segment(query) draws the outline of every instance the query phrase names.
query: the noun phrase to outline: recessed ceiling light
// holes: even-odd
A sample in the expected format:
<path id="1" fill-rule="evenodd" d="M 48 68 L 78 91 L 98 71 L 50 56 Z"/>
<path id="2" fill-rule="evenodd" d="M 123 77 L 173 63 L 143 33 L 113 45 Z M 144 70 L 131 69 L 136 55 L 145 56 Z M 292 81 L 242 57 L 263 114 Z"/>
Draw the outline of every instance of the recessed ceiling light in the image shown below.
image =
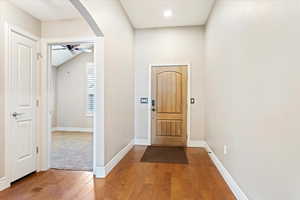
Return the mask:
<path id="1" fill-rule="evenodd" d="M 173 15 L 173 14 L 172 10 L 165 10 L 164 13 L 164 17 L 169 18 L 167 17 L 172 17 Z"/>

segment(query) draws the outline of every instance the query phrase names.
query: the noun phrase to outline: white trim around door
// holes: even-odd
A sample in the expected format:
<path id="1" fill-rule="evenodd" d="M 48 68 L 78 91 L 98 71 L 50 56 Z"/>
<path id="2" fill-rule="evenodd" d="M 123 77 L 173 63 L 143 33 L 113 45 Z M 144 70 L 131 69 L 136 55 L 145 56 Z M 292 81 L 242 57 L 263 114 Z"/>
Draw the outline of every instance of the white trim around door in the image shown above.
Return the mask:
<path id="1" fill-rule="evenodd" d="M 92 37 L 90 38 L 68 38 L 46 39 L 42 39 L 42 53 L 43 57 L 42 62 L 42 76 L 41 74 L 42 86 L 41 88 L 42 92 L 42 106 L 43 110 L 42 117 L 42 134 L 41 139 L 42 143 L 41 147 L 41 170 L 47 170 L 50 168 L 51 138 L 51 126 L 49 109 L 49 105 L 50 77 L 50 69 L 51 65 L 50 58 L 51 58 L 50 51 L 50 46 L 54 44 L 69 43 L 94 43 L 94 62 L 96 66 L 96 109 L 94 117 L 93 138 L 93 171 L 95 175 L 95 169 L 104 166 L 104 149 L 105 151 L 104 142 L 104 114 L 105 110 L 104 105 L 104 37 Z"/>
<path id="2" fill-rule="evenodd" d="M 187 91 L 187 138 L 187 144 L 185 145 L 189 146 L 190 142 L 190 132 L 191 128 L 190 117 L 190 112 L 191 108 L 190 101 L 191 95 L 190 97 L 191 91 L 191 64 L 151 64 L 149 65 L 148 74 L 149 78 L 148 87 L 148 96 L 149 100 L 148 107 L 148 134 L 147 145 L 151 145 L 152 144 L 151 137 L 152 139 L 151 132 L 152 113 L 151 109 L 152 93 L 152 68 L 155 67 L 172 67 L 185 66 L 187 67 L 188 75 L 187 80 L 188 78 Z"/>

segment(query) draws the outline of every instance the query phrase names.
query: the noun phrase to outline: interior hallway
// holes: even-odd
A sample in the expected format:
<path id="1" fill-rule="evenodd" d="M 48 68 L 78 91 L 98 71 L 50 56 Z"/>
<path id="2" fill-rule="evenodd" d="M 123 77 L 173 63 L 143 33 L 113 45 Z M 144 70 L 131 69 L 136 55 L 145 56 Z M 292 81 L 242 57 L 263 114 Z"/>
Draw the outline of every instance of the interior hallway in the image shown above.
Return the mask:
<path id="1" fill-rule="evenodd" d="M 189 165 L 177 164 L 153 163 L 147 163 L 139 162 L 145 150 L 144 146 L 135 146 L 113 170 L 106 179 L 94 179 L 92 173 L 86 172 L 81 172 L 54 170 L 50 170 L 46 172 L 41 172 L 27 177 L 13 184 L 12 187 L 0 193 L 0 199 L 13 200 L 74 200 L 110 199 L 111 200 L 166 200 L 170 199 L 175 200 L 234 200 L 235 198 L 215 167 L 204 149 L 198 148 L 188 148 L 187 153 Z"/>

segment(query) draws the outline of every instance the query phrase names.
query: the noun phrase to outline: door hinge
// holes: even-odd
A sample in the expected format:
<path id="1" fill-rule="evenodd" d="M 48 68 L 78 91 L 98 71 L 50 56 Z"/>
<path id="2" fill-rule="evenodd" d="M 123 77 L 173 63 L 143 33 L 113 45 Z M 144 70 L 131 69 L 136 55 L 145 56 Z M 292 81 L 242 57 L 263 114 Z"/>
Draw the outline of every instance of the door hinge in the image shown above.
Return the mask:
<path id="1" fill-rule="evenodd" d="M 36 147 L 36 152 L 38 155 L 39 151 L 39 147 Z"/>
<path id="2" fill-rule="evenodd" d="M 39 100 L 36 100 L 36 106 L 39 107 Z"/>

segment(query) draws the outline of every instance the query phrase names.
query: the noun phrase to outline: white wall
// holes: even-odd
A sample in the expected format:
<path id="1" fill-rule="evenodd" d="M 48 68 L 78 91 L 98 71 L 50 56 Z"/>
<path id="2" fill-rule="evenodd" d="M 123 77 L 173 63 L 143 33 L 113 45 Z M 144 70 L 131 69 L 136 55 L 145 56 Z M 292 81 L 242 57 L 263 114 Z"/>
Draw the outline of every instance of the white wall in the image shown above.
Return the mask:
<path id="1" fill-rule="evenodd" d="M 4 176 L 4 140 L 5 120 L 4 109 L 6 105 L 4 103 L 5 94 L 4 93 L 5 84 L 4 79 L 5 75 L 4 68 L 4 51 L 5 45 L 4 40 L 5 42 L 4 29 L 4 22 L 8 22 L 9 24 L 14 25 L 26 30 L 28 32 L 37 36 L 41 35 L 40 31 L 41 25 L 40 21 L 34 18 L 6 1 L 0 1 L 0 178 Z"/>
<path id="2" fill-rule="evenodd" d="M 92 31 L 89 26 L 83 19 L 80 18 L 78 19 L 63 20 L 42 22 L 42 33 L 41 33 L 43 38 L 62 38 L 67 37 L 71 38 L 86 37 L 94 37 L 94 33 Z"/>
<path id="3" fill-rule="evenodd" d="M 117 0 L 90 0 L 88 1 L 82 1 L 82 2 L 90 12 L 104 34 L 105 50 L 104 48 L 105 76 L 105 156 L 105 161 L 102 163 L 97 163 L 99 166 L 107 163 L 123 148 L 134 138 L 134 77 L 133 54 L 133 30 L 129 21 L 119 1 Z"/>
<path id="4" fill-rule="evenodd" d="M 38 37 L 42 36 L 41 35 L 41 22 L 37 19 L 33 17 L 27 13 L 20 9 L 16 7 L 12 4 L 7 1 L 2 1 L 4 2 L 0 2 L 4 7 L 3 12 L 1 13 L 4 17 L 6 21 L 25 30 Z"/>
<path id="5" fill-rule="evenodd" d="M 148 105 L 139 103 L 141 97 L 148 97 L 149 89 L 149 64 L 191 64 L 191 97 L 196 98 L 196 104 L 191 105 L 191 140 L 204 140 L 204 98 L 203 94 L 204 86 L 203 87 L 204 79 L 203 75 L 204 71 L 204 27 L 183 27 L 181 28 L 143 29 L 135 31 L 135 99 L 135 137 L 138 139 L 147 139 L 148 124 Z"/>
<path id="6" fill-rule="evenodd" d="M 87 116 L 87 80 L 86 69 L 87 63 L 93 63 L 93 53 L 82 53 L 64 64 L 56 68 L 56 100 L 55 104 L 56 106 L 55 117 L 56 121 L 55 123 L 56 127 L 65 127 L 84 128 L 93 129 L 93 118 Z"/>
<path id="7" fill-rule="evenodd" d="M 300 196 L 299 184 L 300 176 L 299 170 L 300 166 L 299 151 L 300 141 L 300 91 L 300 66 L 299 54 L 300 50 L 300 28 L 299 24 L 300 12 L 300 2 L 296 0 L 219 0 L 207 26 L 206 41 L 206 115 L 206 125 L 207 141 L 232 175 L 251 200 L 298 200 Z M 229 153 L 225 156 L 222 149 L 225 144 L 229 145 Z"/>

